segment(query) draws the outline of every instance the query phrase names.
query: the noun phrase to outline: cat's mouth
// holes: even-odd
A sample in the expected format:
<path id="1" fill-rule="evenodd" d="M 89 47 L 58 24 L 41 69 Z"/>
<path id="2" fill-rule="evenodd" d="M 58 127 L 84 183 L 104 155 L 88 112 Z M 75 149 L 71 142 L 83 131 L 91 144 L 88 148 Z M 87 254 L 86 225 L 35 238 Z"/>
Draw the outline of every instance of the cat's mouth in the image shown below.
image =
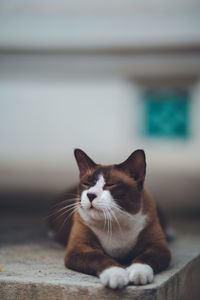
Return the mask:
<path id="1" fill-rule="evenodd" d="M 102 208 L 95 205 L 96 204 L 90 203 L 90 205 L 81 205 L 82 210 L 85 211 L 86 215 L 90 218 L 94 219 L 95 220 L 102 220 L 104 217 L 104 213 Z"/>
<path id="2" fill-rule="evenodd" d="M 93 205 L 92 205 L 88 208 L 87 209 L 87 210 L 92 217 L 97 217 L 103 215 L 103 213 L 102 209 L 98 208 Z"/>
<path id="3" fill-rule="evenodd" d="M 88 210 L 91 211 L 95 211 L 99 213 L 103 213 L 103 211 L 101 209 L 97 208 L 92 205 L 91 206 Z"/>

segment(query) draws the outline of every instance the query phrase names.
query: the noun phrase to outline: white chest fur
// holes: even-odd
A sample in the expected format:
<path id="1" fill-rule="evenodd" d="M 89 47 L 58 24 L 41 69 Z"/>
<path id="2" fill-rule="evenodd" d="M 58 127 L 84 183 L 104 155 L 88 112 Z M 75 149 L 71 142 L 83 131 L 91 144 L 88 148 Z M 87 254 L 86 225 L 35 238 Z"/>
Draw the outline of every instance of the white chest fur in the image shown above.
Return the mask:
<path id="1" fill-rule="evenodd" d="M 119 225 L 116 221 L 114 225 L 108 225 L 101 229 L 94 227 L 91 228 L 98 238 L 105 252 L 111 256 L 115 258 L 121 258 L 128 254 L 131 249 L 135 246 L 139 233 L 144 229 L 146 222 L 147 216 L 141 214 L 143 213 L 139 212 L 132 216 L 123 215 L 118 219 Z M 115 226 L 115 228 L 111 227 Z"/>

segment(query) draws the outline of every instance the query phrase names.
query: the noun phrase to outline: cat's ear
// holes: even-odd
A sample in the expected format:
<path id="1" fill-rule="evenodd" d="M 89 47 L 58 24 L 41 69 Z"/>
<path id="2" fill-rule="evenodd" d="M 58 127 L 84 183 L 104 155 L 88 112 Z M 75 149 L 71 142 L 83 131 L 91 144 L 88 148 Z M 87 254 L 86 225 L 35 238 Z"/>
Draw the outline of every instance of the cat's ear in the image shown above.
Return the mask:
<path id="1" fill-rule="evenodd" d="M 80 177 L 81 177 L 90 169 L 94 168 L 96 165 L 96 163 L 90 158 L 88 156 L 85 152 L 80 149 L 76 149 L 75 148 L 74 153 L 79 169 L 80 173 Z"/>
<path id="2" fill-rule="evenodd" d="M 145 178 L 146 170 L 146 163 L 145 154 L 143 150 L 136 150 L 129 156 L 127 160 L 116 166 L 119 168 L 128 173 L 134 180 L 138 182 L 139 186 L 142 187 Z"/>

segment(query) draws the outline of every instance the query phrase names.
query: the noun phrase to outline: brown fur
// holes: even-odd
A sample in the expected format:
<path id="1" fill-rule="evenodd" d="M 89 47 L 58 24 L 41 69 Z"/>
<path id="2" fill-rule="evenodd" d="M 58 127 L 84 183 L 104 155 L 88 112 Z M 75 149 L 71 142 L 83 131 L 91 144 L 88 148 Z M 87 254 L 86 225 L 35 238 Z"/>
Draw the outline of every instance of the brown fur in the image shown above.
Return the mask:
<path id="1" fill-rule="evenodd" d="M 59 239 L 64 242 L 68 241 L 65 257 L 65 263 L 66 267 L 88 274 L 98 275 L 107 268 L 113 266 L 127 266 L 135 262 L 144 263 L 151 266 L 155 273 L 159 272 L 168 267 L 170 260 L 170 252 L 168 248 L 164 233 L 161 227 L 162 221 L 159 220 L 156 204 L 152 197 L 143 186 L 146 166 L 144 153 L 142 151 L 131 155 L 125 162 L 119 165 L 105 166 L 95 164 L 85 153 L 80 150 L 76 150 L 75 154 L 80 170 L 80 184 L 78 190 L 78 202 L 82 191 L 88 186 L 93 186 L 99 173 L 102 173 L 107 184 L 103 189 L 108 189 L 122 208 L 133 215 L 141 210 L 143 214 L 148 216 L 147 222 L 144 228 L 139 235 L 135 246 L 126 256 L 118 260 L 113 258 L 106 254 L 98 239 L 90 228 L 84 222 L 78 212 L 74 212 L 73 221 L 66 227 L 64 227 L 64 231 L 59 235 Z M 54 222 L 50 222 L 51 227 L 55 228 Z M 110 187 L 109 182 L 115 184 Z M 62 202 L 60 202 L 59 208 L 62 207 Z M 87 164 L 83 163 L 87 160 Z"/>

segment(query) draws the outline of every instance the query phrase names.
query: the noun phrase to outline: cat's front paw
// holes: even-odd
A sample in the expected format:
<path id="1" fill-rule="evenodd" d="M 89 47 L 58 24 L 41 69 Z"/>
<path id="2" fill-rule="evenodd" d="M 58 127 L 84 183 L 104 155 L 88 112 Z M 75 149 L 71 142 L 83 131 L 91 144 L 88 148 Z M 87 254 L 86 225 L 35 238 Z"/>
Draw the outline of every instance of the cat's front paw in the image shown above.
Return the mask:
<path id="1" fill-rule="evenodd" d="M 153 281 L 154 273 L 153 275 L 153 270 L 149 265 L 140 263 L 135 263 L 126 268 L 126 269 L 128 273 L 129 282 L 131 282 L 135 284 L 136 285 L 143 285 L 149 283 L 150 283 Z"/>
<path id="2" fill-rule="evenodd" d="M 128 274 L 126 270 L 120 267 L 111 267 L 107 269 L 106 269 L 101 273 L 100 273 L 99 277 L 103 285 L 114 289 L 119 288 L 121 288 L 127 285 L 129 281 L 128 276 Z"/>

